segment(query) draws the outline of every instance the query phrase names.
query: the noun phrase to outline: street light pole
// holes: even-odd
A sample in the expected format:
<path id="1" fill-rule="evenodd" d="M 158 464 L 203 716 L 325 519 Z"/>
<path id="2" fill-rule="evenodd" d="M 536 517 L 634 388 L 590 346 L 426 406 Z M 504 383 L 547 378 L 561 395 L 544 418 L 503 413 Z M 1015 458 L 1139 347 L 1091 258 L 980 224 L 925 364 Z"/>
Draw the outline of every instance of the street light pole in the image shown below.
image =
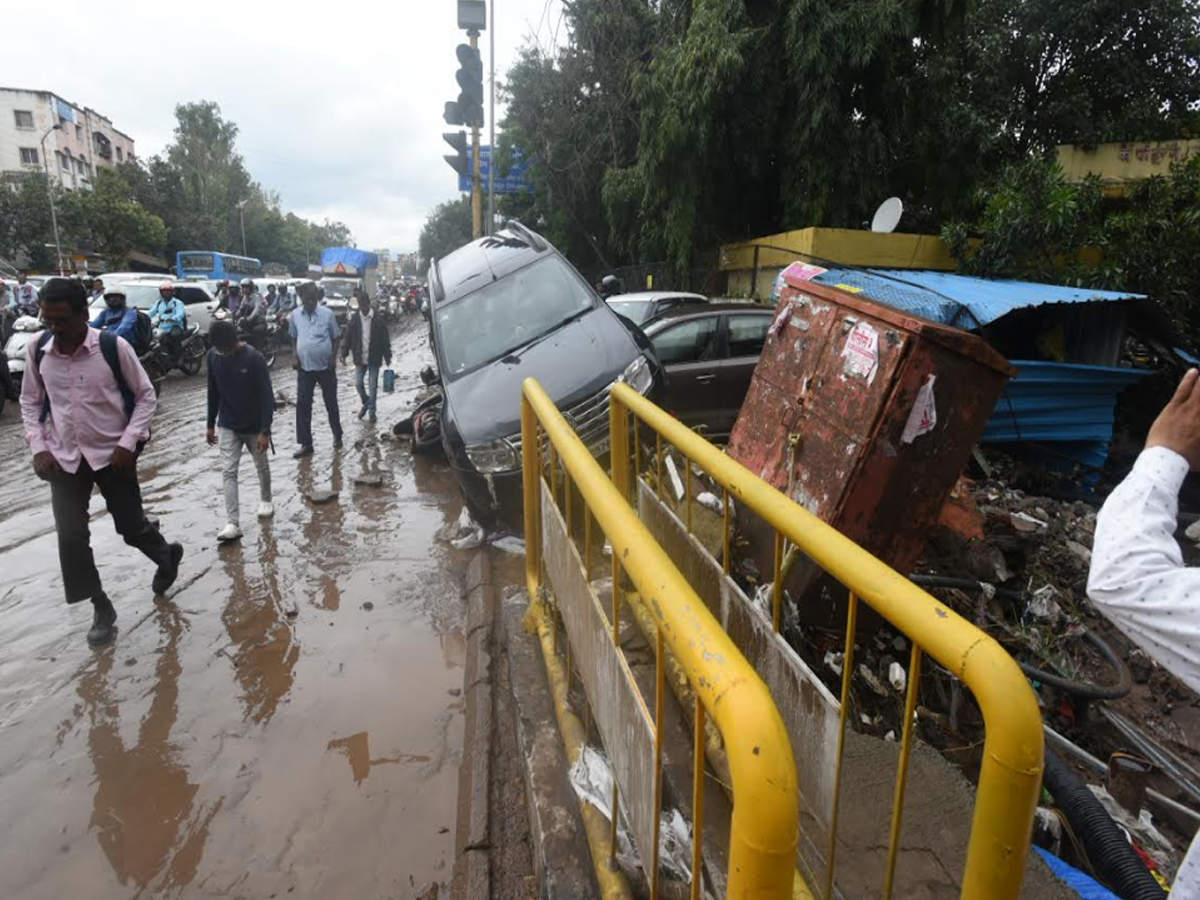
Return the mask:
<path id="1" fill-rule="evenodd" d="M 247 256 L 247 250 L 244 223 L 244 208 L 249 199 L 247 198 L 236 204 L 239 211 L 239 216 L 243 254 L 243 256 Z"/>
<path id="2" fill-rule="evenodd" d="M 496 162 L 495 123 L 495 96 L 496 92 L 495 71 L 495 37 L 496 33 L 495 0 L 490 1 L 490 98 L 489 102 L 490 152 L 490 158 L 488 176 L 488 218 L 486 234 L 493 235 L 495 227 L 495 212 L 494 173 Z"/>
<path id="3" fill-rule="evenodd" d="M 51 180 L 46 151 L 45 142 L 51 132 L 62 128 L 61 123 L 56 123 L 43 134 L 40 142 L 44 171 L 46 176 L 52 223 L 52 227 L 56 250 L 58 271 L 60 275 L 64 271 L 62 254 L 58 228 L 53 187 Z"/>

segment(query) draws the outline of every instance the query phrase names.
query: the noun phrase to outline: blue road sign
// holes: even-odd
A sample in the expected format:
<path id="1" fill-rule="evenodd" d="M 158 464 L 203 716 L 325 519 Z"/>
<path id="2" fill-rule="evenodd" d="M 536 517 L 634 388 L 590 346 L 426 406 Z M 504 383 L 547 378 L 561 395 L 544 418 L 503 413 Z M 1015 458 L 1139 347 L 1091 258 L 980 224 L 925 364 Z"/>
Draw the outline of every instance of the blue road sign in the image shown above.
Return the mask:
<path id="1" fill-rule="evenodd" d="M 495 194 L 500 195 L 532 192 L 533 186 L 529 180 L 527 164 L 521 159 L 519 154 L 514 152 L 514 161 L 502 178 L 498 173 L 493 186 Z M 481 146 L 480 153 L 481 187 L 486 194 L 488 176 L 491 160 L 491 146 Z M 471 180 L 469 176 L 459 175 L 459 191 L 468 194 L 471 189 Z M 472 154 L 468 147 L 467 158 L 470 165 Z"/>

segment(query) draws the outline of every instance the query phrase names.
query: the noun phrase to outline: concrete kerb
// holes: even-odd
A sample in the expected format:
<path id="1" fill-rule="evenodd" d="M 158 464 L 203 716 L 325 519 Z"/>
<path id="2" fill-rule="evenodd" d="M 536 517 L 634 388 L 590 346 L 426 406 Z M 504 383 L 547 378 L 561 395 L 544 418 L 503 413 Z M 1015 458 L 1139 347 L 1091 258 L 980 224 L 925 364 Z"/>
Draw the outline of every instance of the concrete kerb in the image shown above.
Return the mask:
<path id="1" fill-rule="evenodd" d="M 459 776 L 459 814 L 456 832 L 456 862 L 451 894 L 460 900 L 490 896 L 489 788 L 490 782 L 490 761 L 493 732 L 493 705 L 491 664 L 497 608 L 497 599 L 486 548 L 481 548 L 472 559 L 466 572 L 465 588 L 467 607 L 467 648 L 464 682 L 465 721 L 463 754 Z"/>

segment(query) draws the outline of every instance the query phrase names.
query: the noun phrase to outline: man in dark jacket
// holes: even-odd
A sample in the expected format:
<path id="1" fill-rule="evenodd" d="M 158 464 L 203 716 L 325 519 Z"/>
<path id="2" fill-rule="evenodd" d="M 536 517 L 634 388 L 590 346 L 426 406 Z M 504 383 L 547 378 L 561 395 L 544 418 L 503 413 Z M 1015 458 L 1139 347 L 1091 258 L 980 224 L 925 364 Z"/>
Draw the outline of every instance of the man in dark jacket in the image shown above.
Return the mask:
<path id="1" fill-rule="evenodd" d="M 236 541 L 242 536 L 239 520 L 238 471 L 243 448 L 248 449 L 255 463 L 260 487 L 260 503 L 257 510 L 258 519 L 270 519 L 274 514 L 268 456 L 274 409 L 274 396 L 269 372 L 264 358 L 256 349 L 238 340 L 237 328 L 228 320 L 216 320 L 209 330 L 213 347 L 207 358 L 208 388 L 207 442 L 212 445 L 220 444 L 222 461 L 227 524 L 216 536 L 219 542 Z"/>
<path id="2" fill-rule="evenodd" d="M 389 335 L 385 321 L 373 312 L 370 298 L 365 291 L 359 291 L 358 309 L 353 315 L 347 328 L 347 338 L 342 347 L 342 361 L 352 352 L 356 371 L 356 387 L 362 402 L 359 418 L 369 415 L 370 422 L 376 422 L 376 403 L 380 366 L 385 361 L 390 367 L 392 359 Z M 365 383 L 369 378 L 369 389 Z"/>

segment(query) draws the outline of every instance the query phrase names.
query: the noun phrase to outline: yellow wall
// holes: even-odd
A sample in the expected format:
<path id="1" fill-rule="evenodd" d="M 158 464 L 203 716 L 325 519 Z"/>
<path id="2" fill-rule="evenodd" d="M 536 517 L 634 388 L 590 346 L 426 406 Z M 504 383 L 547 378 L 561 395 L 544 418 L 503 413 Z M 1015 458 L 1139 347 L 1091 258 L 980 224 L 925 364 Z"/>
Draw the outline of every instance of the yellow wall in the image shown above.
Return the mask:
<path id="1" fill-rule="evenodd" d="M 758 264 L 760 268 L 782 267 L 795 260 L 798 255 L 850 265 L 897 268 L 952 270 L 956 267 L 945 243 L 938 236 L 900 233 L 883 234 L 862 230 L 826 228 L 808 228 L 756 238 L 750 241 L 722 246 L 719 267 L 726 271 L 752 268 L 754 264 L 754 245 L 768 245 L 787 249 L 775 250 L 760 247 Z"/>
<path id="2" fill-rule="evenodd" d="M 1089 150 L 1072 145 L 1064 145 L 1057 148 L 1059 163 L 1068 181 L 1080 181 L 1089 174 L 1095 174 L 1108 184 L 1118 185 L 1159 175 L 1168 175 L 1171 163 L 1185 161 L 1200 154 L 1200 140 L 1175 140 L 1177 141 L 1106 143 Z"/>

